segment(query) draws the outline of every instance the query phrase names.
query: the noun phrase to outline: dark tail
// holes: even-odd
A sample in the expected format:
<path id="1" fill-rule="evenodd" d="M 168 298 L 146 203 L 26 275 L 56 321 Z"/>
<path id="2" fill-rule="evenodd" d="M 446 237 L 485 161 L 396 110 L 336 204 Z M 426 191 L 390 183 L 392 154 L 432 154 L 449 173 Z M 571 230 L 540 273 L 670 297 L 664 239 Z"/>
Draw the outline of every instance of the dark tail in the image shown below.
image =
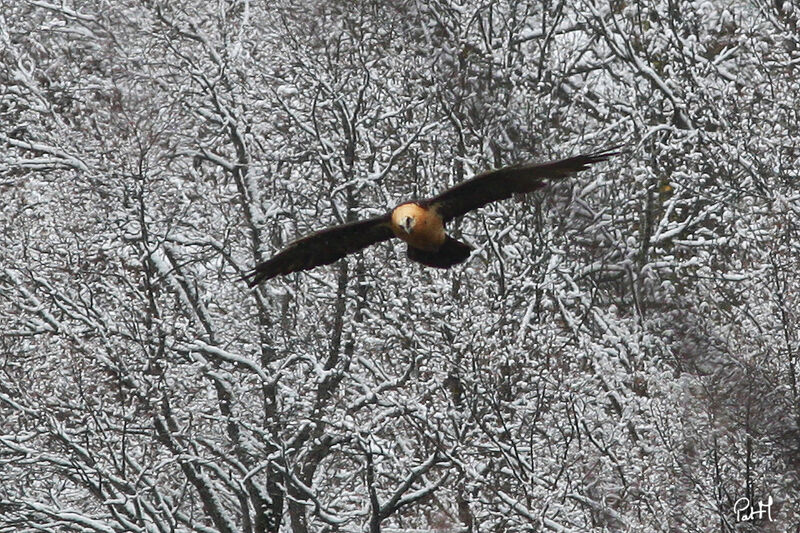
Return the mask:
<path id="1" fill-rule="evenodd" d="M 407 253 L 409 259 L 427 266 L 446 269 L 463 262 L 469 257 L 473 249 L 472 247 L 449 236 L 448 235 L 445 241 L 438 251 L 434 252 L 425 251 L 408 246 Z"/>

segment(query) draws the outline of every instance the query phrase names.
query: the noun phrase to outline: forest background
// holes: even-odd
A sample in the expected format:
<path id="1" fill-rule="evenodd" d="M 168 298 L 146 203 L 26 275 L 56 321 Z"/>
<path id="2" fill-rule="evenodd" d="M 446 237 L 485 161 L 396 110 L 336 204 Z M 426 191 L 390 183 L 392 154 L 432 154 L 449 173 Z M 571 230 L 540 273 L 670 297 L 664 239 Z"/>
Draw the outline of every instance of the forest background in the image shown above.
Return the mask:
<path id="1" fill-rule="evenodd" d="M 800 79 L 799 6 L 789 0 L 491 0 L 311 1 L 0 0 L 0 532 L 188 532 L 777 531 L 800 527 L 800 396 L 798 392 L 800 285 Z M 330 266 L 275 279 L 252 291 L 236 278 L 297 236 L 325 226 L 375 215 L 408 198 L 430 195 L 485 170 L 516 162 L 566 157 L 621 143 L 626 153 L 536 194 L 487 207 L 454 224 L 453 233 L 478 248 L 467 264 L 444 272 L 409 263 L 400 244 L 381 244 Z M 769 516 L 741 522 L 741 501 L 772 503 Z"/>

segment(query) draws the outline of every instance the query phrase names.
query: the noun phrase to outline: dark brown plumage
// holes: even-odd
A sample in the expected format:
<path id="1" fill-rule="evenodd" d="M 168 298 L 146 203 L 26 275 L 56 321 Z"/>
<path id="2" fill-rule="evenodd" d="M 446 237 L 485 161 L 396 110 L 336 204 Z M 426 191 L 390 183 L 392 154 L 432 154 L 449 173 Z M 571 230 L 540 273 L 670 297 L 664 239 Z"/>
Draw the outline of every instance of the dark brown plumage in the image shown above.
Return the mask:
<path id="1" fill-rule="evenodd" d="M 244 277 L 251 287 L 276 276 L 309 269 L 330 263 L 373 244 L 397 237 L 407 242 L 409 259 L 431 267 L 448 268 L 469 258 L 472 247 L 446 235 L 443 224 L 492 202 L 510 198 L 513 194 L 531 192 L 544 186 L 543 180 L 562 178 L 586 169 L 592 164 L 604 161 L 618 153 L 612 148 L 600 152 L 539 164 L 527 164 L 511 166 L 481 174 L 429 199 L 403 203 L 383 216 L 324 229 L 294 241 L 272 258 L 259 264 Z"/>
<path id="2" fill-rule="evenodd" d="M 394 237 L 390 224 L 390 213 L 383 216 L 333 227 L 312 233 L 291 243 L 282 251 L 268 260 L 257 265 L 255 269 L 245 276 L 251 287 L 273 277 L 332 263 L 345 256 L 358 251 L 369 245 L 388 240 Z"/>
<path id="3" fill-rule="evenodd" d="M 510 198 L 513 194 L 532 192 L 544 186 L 542 179 L 559 179 L 589 168 L 592 164 L 604 161 L 616 154 L 616 147 L 598 153 L 577 156 L 561 160 L 539 164 L 533 163 L 510 166 L 481 174 L 463 182 L 434 197 L 423 202 L 436 208 L 445 223 L 453 219 L 493 202 Z"/>

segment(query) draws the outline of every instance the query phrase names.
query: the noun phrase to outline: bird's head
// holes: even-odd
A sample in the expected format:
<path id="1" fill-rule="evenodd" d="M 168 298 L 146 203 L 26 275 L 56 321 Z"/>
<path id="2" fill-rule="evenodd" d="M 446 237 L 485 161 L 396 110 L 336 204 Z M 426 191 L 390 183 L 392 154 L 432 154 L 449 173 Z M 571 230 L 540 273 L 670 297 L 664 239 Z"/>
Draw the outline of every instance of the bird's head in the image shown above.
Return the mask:
<path id="1" fill-rule="evenodd" d="M 411 234 L 414 227 L 416 223 L 416 218 L 412 216 L 404 216 L 401 222 L 401 227 L 406 233 Z"/>

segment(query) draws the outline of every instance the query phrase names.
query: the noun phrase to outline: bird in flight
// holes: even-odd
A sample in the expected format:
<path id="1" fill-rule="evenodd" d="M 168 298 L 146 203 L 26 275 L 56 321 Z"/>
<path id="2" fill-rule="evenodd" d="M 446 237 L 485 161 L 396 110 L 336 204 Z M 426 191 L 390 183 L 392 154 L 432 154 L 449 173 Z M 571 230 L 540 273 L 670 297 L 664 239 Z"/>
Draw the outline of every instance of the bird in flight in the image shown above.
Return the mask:
<path id="1" fill-rule="evenodd" d="M 405 202 L 382 216 L 332 227 L 312 233 L 293 242 L 275 256 L 259 264 L 242 278 L 252 287 L 279 275 L 305 270 L 332 263 L 367 246 L 397 237 L 407 243 L 407 255 L 410 260 L 432 267 L 445 269 L 464 262 L 472 252 L 472 247 L 447 235 L 445 225 L 453 219 L 493 202 L 509 198 L 516 193 L 529 193 L 545 186 L 544 180 L 563 178 L 588 168 L 592 164 L 604 161 L 618 153 L 615 147 L 602 151 L 544 163 L 515 165 L 483 173 L 459 184 L 432 198 Z"/>

